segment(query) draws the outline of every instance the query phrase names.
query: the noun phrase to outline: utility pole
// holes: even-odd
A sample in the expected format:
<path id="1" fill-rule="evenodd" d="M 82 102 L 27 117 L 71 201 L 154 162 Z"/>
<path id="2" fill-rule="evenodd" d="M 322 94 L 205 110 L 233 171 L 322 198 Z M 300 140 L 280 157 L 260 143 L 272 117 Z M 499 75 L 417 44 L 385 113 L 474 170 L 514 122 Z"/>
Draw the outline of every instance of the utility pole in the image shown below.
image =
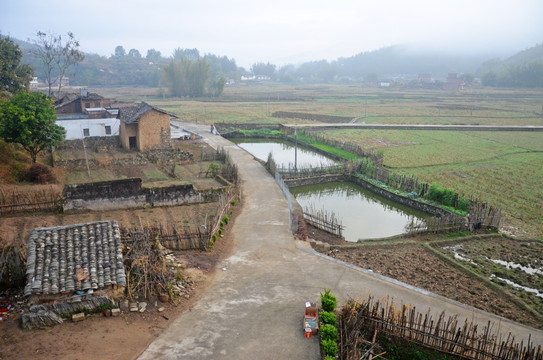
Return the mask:
<path id="1" fill-rule="evenodd" d="M 297 173 L 297 142 L 298 144 L 297 137 L 297 131 L 295 128 L 295 173 Z"/>

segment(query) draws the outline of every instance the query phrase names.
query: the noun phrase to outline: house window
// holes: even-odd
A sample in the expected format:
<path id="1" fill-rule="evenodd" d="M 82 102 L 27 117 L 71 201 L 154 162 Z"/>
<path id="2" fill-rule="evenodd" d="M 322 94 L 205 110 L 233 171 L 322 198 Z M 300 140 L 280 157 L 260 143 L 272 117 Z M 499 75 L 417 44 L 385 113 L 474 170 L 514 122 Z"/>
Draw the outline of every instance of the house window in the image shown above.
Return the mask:
<path id="1" fill-rule="evenodd" d="M 90 136 L 90 133 L 89 128 L 84 128 L 83 130 L 83 134 L 85 137 Z"/>
<path id="2" fill-rule="evenodd" d="M 106 135 L 111 135 L 111 126 L 105 126 L 105 131 Z"/>
<path id="3" fill-rule="evenodd" d="M 90 106 L 91 108 L 90 103 L 85 103 L 85 108 L 90 108 Z"/>

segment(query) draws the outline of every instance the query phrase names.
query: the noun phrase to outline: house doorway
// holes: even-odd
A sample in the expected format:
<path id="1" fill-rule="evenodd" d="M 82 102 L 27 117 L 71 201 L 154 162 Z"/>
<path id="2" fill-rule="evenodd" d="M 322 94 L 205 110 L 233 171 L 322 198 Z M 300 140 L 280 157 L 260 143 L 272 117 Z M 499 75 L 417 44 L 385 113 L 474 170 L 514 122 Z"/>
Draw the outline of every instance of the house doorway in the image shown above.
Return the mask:
<path id="1" fill-rule="evenodd" d="M 129 148 L 130 150 L 138 148 L 137 147 L 137 143 L 136 138 L 135 136 L 131 136 L 130 138 L 129 136 Z"/>

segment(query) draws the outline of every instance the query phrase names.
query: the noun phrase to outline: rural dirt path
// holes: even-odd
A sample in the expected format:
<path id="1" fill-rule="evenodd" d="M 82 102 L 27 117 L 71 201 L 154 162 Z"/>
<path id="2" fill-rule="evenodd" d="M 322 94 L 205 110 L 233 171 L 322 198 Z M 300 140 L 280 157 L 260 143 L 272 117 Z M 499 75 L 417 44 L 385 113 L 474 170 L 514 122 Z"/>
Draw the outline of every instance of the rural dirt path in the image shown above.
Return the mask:
<path id="1" fill-rule="evenodd" d="M 288 205 L 274 179 L 250 155 L 219 136 L 211 135 L 207 126 L 186 125 L 188 129 L 198 130 L 212 146 L 224 146 L 238 166 L 242 184 L 243 207 L 231 229 L 234 240 L 234 248 L 231 256 L 223 261 L 212 283 L 192 310 L 181 315 L 142 353 L 139 359 L 319 359 L 320 355 L 317 336 L 306 340 L 302 328 L 302 319 L 305 301 L 318 301 L 320 292 L 325 288 L 330 288 L 340 302 L 349 297 L 373 295 L 377 298 L 388 296 L 393 297 L 396 303 L 410 303 L 422 311 L 431 307 L 433 314 L 445 310 L 448 315 L 458 314 L 460 318 L 468 318 L 482 324 L 492 321 L 505 333 L 510 331 L 518 338 L 527 338 L 530 332 L 535 343 L 543 343 L 543 332 L 521 325 L 426 292 L 401 285 L 338 263 L 298 247 L 304 243 L 295 241 L 290 230 Z"/>

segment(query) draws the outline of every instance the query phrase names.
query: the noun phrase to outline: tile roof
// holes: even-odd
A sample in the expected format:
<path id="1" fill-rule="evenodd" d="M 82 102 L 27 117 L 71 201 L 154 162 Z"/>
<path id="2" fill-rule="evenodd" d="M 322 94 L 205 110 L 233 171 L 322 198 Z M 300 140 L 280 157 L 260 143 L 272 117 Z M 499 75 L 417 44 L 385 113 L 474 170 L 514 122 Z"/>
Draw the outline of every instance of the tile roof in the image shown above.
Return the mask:
<path id="1" fill-rule="evenodd" d="M 58 99 L 63 102 L 55 106 L 55 109 L 65 106 L 75 101 L 81 100 L 85 101 L 98 100 L 102 100 L 105 98 L 104 97 L 96 93 L 88 93 L 88 95 L 86 96 L 77 95 L 73 98 L 74 94 L 68 94 L 63 97 L 64 98 Z"/>
<path id="2" fill-rule="evenodd" d="M 144 102 L 139 103 L 139 104 L 131 106 L 119 108 L 119 113 L 120 113 L 119 117 L 121 121 L 127 124 L 137 123 L 142 116 L 150 111 L 154 109 L 154 110 L 171 116 L 177 118 L 176 115 L 161 109 L 148 104 Z"/>
<path id="3" fill-rule="evenodd" d="M 120 231 L 116 221 L 99 221 L 89 223 L 55 227 L 34 229 L 29 236 L 26 277 L 25 296 L 31 295 L 68 293 L 79 290 L 100 289 L 110 285 L 126 286 L 126 281 L 121 244 Z M 78 275 L 82 275 L 86 278 L 78 281 Z"/>

